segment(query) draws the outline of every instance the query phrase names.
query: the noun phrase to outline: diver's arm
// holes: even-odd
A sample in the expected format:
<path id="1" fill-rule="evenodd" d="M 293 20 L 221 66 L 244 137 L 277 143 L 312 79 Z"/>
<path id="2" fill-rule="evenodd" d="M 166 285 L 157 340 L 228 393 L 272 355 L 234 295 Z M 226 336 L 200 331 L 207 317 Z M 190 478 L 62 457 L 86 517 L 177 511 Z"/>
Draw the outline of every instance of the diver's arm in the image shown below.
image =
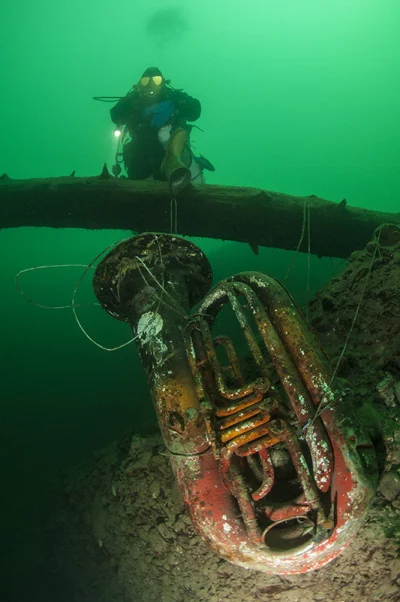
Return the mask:
<path id="1" fill-rule="evenodd" d="M 134 91 L 129 92 L 125 97 L 121 98 L 115 106 L 111 108 L 110 112 L 111 120 L 118 126 L 126 124 L 129 119 L 135 111 L 137 101 L 139 96 L 136 90 L 132 90 Z"/>
<path id="2" fill-rule="evenodd" d="M 175 104 L 180 117 L 187 121 L 195 121 L 200 117 L 201 113 L 201 105 L 200 101 L 193 97 L 192 97 L 185 93 L 180 91 L 174 95 L 173 101 Z"/>

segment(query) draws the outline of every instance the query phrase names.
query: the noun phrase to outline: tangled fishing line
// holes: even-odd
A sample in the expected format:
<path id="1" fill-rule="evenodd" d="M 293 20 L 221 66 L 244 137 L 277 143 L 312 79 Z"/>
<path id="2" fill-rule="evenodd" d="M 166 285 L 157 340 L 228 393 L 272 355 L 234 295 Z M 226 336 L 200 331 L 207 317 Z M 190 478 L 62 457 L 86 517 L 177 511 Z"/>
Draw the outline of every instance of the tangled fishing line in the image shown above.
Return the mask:
<path id="1" fill-rule="evenodd" d="M 91 307 L 96 306 L 101 307 L 101 304 L 96 302 L 81 304 L 76 303 L 76 296 L 83 280 L 89 271 L 95 268 L 94 264 L 99 259 L 109 250 L 128 239 L 125 239 L 115 242 L 103 249 L 88 265 L 84 264 L 61 264 L 37 266 L 20 270 L 16 275 L 15 280 L 15 285 L 20 294 L 30 303 L 40 308 L 53 310 L 72 309 L 76 323 L 87 339 L 102 350 L 111 352 L 119 350 L 135 341 L 140 336 L 145 333 L 141 332 L 121 345 L 110 348 L 104 346 L 92 338 L 87 332 L 83 326 L 77 314 L 77 308 L 84 307 Z M 39 270 L 49 269 L 70 268 L 76 268 L 78 267 L 85 268 L 77 282 L 73 291 L 70 304 L 66 305 L 52 306 L 38 303 L 29 297 L 23 290 L 20 285 L 19 281 L 22 274 Z M 155 315 L 161 303 L 174 312 L 180 314 L 174 306 L 175 301 L 165 289 L 164 274 L 164 268 L 160 244 L 156 235 L 153 235 L 159 250 L 160 264 L 163 276 L 161 282 L 158 280 L 150 269 L 140 257 L 134 256 L 138 263 L 138 270 L 142 279 L 147 286 L 150 286 L 144 274 L 145 271 L 156 284 L 158 289 L 171 301 L 171 304 L 167 303 L 160 295 L 156 295 L 158 303 Z M 146 330 L 151 329 L 155 317 L 147 325 Z"/>
<path id="2" fill-rule="evenodd" d="M 116 351 L 128 345 L 134 341 L 136 337 L 135 337 L 116 347 L 108 348 L 95 341 L 85 330 L 78 317 L 76 310 L 78 307 L 91 306 L 100 306 L 100 303 L 77 304 L 75 300 L 80 286 L 84 278 L 90 269 L 95 269 L 94 264 L 105 252 L 114 247 L 122 241 L 117 241 L 108 246 L 91 261 L 89 265 L 83 264 L 62 264 L 38 266 L 21 270 L 18 272 L 15 278 L 15 284 L 17 289 L 24 298 L 34 305 L 41 308 L 55 310 L 68 309 L 72 309 L 76 323 L 85 336 L 95 345 L 105 351 Z M 70 268 L 73 267 L 81 267 L 85 268 L 76 285 L 72 294 L 70 305 L 51 306 L 40 304 L 36 302 L 26 295 L 20 286 L 19 279 L 22 274 L 33 271 L 47 269 Z"/>
<path id="3" fill-rule="evenodd" d="M 76 323 L 88 340 L 98 347 L 105 351 L 116 351 L 130 344 L 135 339 L 133 338 L 119 346 L 111 348 L 107 348 L 96 341 L 89 335 L 83 326 L 77 314 L 76 310 L 78 307 L 91 306 L 100 306 L 99 303 L 78 304 L 75 302 L 75 298 L 80 285 L 84 277 L 90 269 L 94 269 L 93 265 L 77 264 L 60 264 L 58 265 L 52 265 L 38 266 L 21 270 L 16 276 L 15 282 L 17 290 L 19 291 L 22 296 L 35 306 L 46 309 L 58 310 L 63 309 L 72 309 Z M 71 298 L 71 304 L 58 306 L 50 306 L 37 303 L 27 296 L 21 288 L 19 284 L 19 277 L 24 273 L 41 269 L 66 268 L 69 267 L 82 267 L 86 268 L 76 285 Z"/>

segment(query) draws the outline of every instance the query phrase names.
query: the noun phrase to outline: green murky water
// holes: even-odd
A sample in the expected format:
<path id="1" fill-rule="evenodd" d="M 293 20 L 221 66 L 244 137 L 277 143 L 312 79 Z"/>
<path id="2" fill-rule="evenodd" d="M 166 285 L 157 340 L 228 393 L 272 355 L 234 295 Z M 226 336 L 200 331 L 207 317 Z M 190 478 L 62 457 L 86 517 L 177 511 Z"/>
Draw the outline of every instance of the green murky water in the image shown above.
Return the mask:
<path id="1" fill-rule="evenodd" d="M 217 170 L 206 179 L 210 183 L 257 187 L 300 195 L 314 194 L 336 202 L 345 197 L 349 204 L 384 211 L 399 212 L 400 58 L 400 4 L 395 0 L 338 0 L 332 4 L 314 0 L 257 0 L 190 3 L 180 0 L 170 4 L 161 0 L 148 2 L 58 2 L 25 0 L 3 7 L 0 43 L 3 58 L 0 169 L 14 179 L 66 175 L 75 170 L 78 176 L 98 174 L 105 160 L 111 166 L 115 151 L 108 105 L 92 101 L 94 95 L 124 95 L 148 65 L 157 65 L 175 86 L 202 100 L 203 113 L 193 137 L 197 149 L 214 163 Z M 1 316 L 0 379 L 2 484 L 1 517 L 5 529 L 36 512 L 60 470 L 89 457 L 92 452 L 131 428 L 155 419 L 136 351 L 132 345 L 116 353 L 105 353 L 89 342 L 79 329 L 70 310 L 43 310 L 23 299 L 15 288 L 15 275 L 22 269 L 44 265 L 89 263 L 107 244 L 126 236 L 126 232 L 95 232 L 20 228 L 0 231 Z M 246 245 L 201 239 L 196 241 L 209 256 L 217 280 L 240 270 L 256 269 L 284 279 L 293 254 L 264 248 L 256 257 Z M 27 272 L 20 277 L 20 285 L 38 304 L 68 305 L 82 267 Z M 78 313 L 89 334 L 107 346 L 119 345 L 131 333 L 91 304 L 95 301 L 88 276 L 78 291 L 77 301 L 86 305 Z M 298 303 L 306 301 L 307 260 L 300 256 L 288 284 Z M 311 293 L 333 276 L 333 262 L 311 258 Z"/>

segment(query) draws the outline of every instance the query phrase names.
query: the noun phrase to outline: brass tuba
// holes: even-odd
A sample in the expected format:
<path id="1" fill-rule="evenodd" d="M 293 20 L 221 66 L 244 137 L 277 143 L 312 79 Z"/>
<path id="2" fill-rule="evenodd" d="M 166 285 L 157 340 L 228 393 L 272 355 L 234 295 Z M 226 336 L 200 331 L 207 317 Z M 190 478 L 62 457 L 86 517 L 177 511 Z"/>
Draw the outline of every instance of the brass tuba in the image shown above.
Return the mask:
<path id="1" fill-rule="evenodd" d="M 212 550 L 227 560 L 246 568 L 281 574 L 303 573 L 322 566 L 336 557 L 348 544 L 374 495 L 377 478 L 376 458 L 372 444 L 344 403 L 342 396 L 333 386 L 330 368 L 324 354 L 287 291 L 274 278 L 255 272 L 241 273 L 220 283 L 210 292 L 212 274 L 209 262 L 198 247 L 176 236 L 163 234 L 143 234 L 118 245 L 97 267 L 93 283 L 95 293 L 104 309 L 113 316 L 130 324 L 148 381 L 163 436 L 181 492 L 196 530 Z M 218 332 L 226 323 L 234 330 L 229 338 Z M 189 315 L 190 309 L 199 304 L 194 314 Z"/>

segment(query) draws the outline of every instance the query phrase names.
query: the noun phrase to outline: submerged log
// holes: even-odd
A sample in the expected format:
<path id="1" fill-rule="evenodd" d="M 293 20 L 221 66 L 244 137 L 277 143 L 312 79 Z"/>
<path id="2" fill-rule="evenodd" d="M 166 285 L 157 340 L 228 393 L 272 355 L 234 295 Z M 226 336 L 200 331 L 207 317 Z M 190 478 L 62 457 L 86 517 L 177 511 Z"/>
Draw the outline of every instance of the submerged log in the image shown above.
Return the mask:
<path id="1" fill-rule="evenodd" d="M 345 200 L 335 203 L 314 196 L 300 197 L 258 189 L 208 185 L 187 188 L 178 198 L 176 204 L 177 234 L 243 242 L 250 244 L 254 251 L 259 246 L 296 250 L 303 232 L 305 233 L 299 251 L 307 252 L 308 244 L 306 206 L 309 206 L 311 253 L 322 256 L 347 258 L 352 251 L 363 248 L 370 239 L 374 230 L 383 223 L 400 223 L 400 213 L 384 213 L 348 206 Z M 71 176 L 56 178 L 13 180 L 4 174 L 0 179 L 0 228 L 31 226 L 36 227 L 134 230 L 138 232 L 149 231 L 171 232 L 171 226 L 174 222 L 175 203 L 171 203 L 171 196 L 166 183 L 150 181 L 135 181 L 114 178 L 104 167 L 100 176 L 83 178 Z"/>

